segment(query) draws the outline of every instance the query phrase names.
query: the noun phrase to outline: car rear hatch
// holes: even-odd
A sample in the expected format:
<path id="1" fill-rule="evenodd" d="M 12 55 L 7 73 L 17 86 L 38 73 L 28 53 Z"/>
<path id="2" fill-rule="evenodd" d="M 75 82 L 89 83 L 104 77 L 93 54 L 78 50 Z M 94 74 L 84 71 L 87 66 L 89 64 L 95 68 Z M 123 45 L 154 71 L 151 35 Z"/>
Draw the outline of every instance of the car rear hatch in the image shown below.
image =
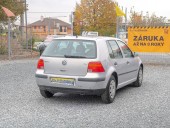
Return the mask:
<path id="1" fill-rule="evenodd" d="M 85 76 L 87 73 L 88 66 L 89 62 L 94 61 L 97 55 L 96 45 L 95 41 L 79 40 L 65 40 L 57 39 L 48 46 L 45 50 L 42 56 L 42 57 L 44 61 L 44 72 L 47 74 L 63 75 L 72 76 Z"/>
<path id="2" fill-rule="evenodd" d="M 86 59 L 80 59 L 64 58 L 44 58 L 44 70 L 46 74 L 64 75 L 73 76 L 85 76 L 87 73 L 88 64 L 90 60 Z"/>

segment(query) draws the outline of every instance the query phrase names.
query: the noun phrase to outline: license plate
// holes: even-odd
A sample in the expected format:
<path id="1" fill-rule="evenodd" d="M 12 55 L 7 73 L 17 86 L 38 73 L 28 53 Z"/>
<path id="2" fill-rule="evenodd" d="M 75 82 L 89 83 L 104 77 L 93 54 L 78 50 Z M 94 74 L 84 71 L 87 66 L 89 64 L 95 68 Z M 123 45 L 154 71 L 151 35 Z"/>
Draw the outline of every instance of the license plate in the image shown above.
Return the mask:
<path id="1" fill-rule="evenodd" d="M 73 86 L 75 82 L 75 80 L 71 78 L 63 78 L 51 77 L 50 79 L 52 83 L 56 83 L 65 85 L 69 85 Z"/>

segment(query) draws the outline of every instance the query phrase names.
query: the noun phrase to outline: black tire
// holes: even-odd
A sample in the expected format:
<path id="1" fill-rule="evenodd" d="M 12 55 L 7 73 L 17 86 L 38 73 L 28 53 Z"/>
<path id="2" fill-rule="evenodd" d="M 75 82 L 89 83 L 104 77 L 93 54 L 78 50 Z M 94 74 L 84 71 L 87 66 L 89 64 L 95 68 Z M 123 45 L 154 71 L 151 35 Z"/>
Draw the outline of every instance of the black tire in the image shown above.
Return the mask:
<path id="1" fill-rule="evenodd" d="M 44 90 L 40 90 L 40 94 L 44 97 L 46 98 L 50 98 L 53 97 L 54 94 L 48 91 Z"/>
<path id="2" fill-rule="evenodd" d="M 108 83 L 105 91 L 101 96 L 103 102 L 108 104 L 113 102 L 116 94 L 116 81 L 114 76 L 111 76 L 111 77 Z M 113 94 L 111 94 L 111 89 L 113 92 Z M 113 88 L 110 87 L 113 86 Z M 115 85 L 112 85 L 113 84 Z"/>
<path id="3" fill-rule="evenodd" d="M 134 87 L 141 87 L 143 79 L 143 68 L 140 66 L 138 73 L 137 79 L 133 84 Z"/>

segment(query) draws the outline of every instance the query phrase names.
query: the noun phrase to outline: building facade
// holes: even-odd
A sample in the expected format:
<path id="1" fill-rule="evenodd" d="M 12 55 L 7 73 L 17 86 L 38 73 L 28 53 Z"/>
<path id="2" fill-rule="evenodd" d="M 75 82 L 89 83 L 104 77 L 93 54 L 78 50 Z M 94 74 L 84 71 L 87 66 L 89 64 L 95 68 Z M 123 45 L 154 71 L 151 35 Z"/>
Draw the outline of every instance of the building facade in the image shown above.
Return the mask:
<path id="1" fill-rule="evenodd" d="M 29 31 L 36 37 L 43 39 L 48 35 L 70 35 L 71 33 L 71 24 L 65 22 L 58 19 L 50 18 L 45 18 L 41 17 L 41 20 L 40 20 L 28 25 Z"/>

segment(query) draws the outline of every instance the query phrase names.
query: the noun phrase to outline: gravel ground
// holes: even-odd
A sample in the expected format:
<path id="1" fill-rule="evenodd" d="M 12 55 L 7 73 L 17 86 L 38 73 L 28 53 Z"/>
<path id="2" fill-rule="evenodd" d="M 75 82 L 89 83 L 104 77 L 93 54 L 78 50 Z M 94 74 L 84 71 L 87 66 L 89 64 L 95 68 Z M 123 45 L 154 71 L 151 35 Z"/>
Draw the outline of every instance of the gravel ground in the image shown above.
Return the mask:
<path id="1" fill-rule="evenodd" d="M 138 53 L 144 64 L 145 63 L 156 64 L 160 64 L 169 65 L 170 67 L 170 53 Z"/>
<path id="2" fill-rule="evenodd" d="M 21 128 L 67 128 L 134 128 L 170 128 L 170 99 L 170 77 L 170 67 L 166 66 L 157 66 L 145 65 L 143 86 L 139 88 L 130 87 L 126 87 L 118 90 L 114 103 L 110 104 L 103 104 L 99 96 L 81 96 L 77 95 L 57 94 L 51 99 L 46 99 L 41 96 L 38 88 L 36 84 L 34 75 L 35 73 L 37 60 L 20 60 L 18 61 L 9 62 L 7 61 L 0 61 L 0 128 Z"/>

